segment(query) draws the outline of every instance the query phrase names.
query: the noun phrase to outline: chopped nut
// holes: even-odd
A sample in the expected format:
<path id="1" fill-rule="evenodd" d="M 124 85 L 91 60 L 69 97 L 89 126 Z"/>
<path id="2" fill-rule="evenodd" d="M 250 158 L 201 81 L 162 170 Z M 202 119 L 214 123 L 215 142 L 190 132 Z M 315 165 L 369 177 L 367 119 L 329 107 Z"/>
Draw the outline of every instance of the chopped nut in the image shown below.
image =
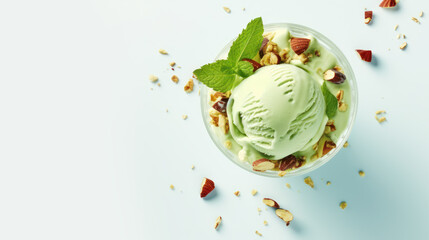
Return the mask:
<path id="1" fill-rule="evenodd" d="M 386 112 L 385 110 L 378 110 L 378 112 L 377 110 L 375 114 L 378 115 L 383 113 L 387 113 Z"/>
<path id="2" fill-rule="evenodd" d="M 399 25 L 398 24 L 394 26 L 394 30 L 396 31 L 397 30 Z"/>
<path id="3" fill-rule="evenodd" d="M 348 141 L 346 141 L 343 146 L 345 148 L 347 148 L 349 144 Z"/>
<path id="4" fill-rule="evenodd" d="M 271 52 L 269 52 L 265 54 L 260 61 L 260 64 L 263 66 L 279 64 L 281 59 L 280 56 L 275 53 Z"/>
<path id="5" fill-rule="evenodd" d="M 265 55 L 270 52 L 277 54 L 279 53 L 278 45 L 274 42 L 266 38 L 264 38 L 261 48 L 259 52 L 259 56 L 262 58 Z"/>
<path id="6" fill-rule="evenodd" d="M 171 190 L 174 190 L 175 189 L 174 185 L 171 184 L 170 187 Z"/>
<path id="7" fill-rule="evenodd" d="M 171 79 L 174 83 L 178 83 L 179 79 L 176 75 L 173 75 L 171 78 Z"/>
<path id="8" fill-rule="evenodd" d="M 156 83 L 158 84 L 156 85 L 160 87 L 162 85 L 160 83 Z"/>
<path id="9" fill-rule="evenodd" d="M 220 215 L 216 220 L 215 222 L 214 229 L 217 229 L 219 226 L 222 220 L 222 218 Z"/>
<path id="10" fill-rule="evenodd" d="M 182 119 L 185 120 L 188 118 L 188 115 L 184 114 L 183 116 L 182 114 Z"/>
<path id="11" fill-rule="evenodd" d="M 192 78 L 191 78 L 184 87 L 184 91 L 188 93 L 192 92 L 193 90 L 194 83 Z"/>
<path id="12" fill-rule="evenodd" d="M 343 100 L 344 94 L 344 90 L 339 90 L 336 95 L 337 101 L 340 102 Z"/>
<path id="13" fill-rule="evenodd" d="M 260 236 L 262 236 L 262 234 L 256 230 L 255 233 Z"/>
<path id="14" fill-rule="evenodd" d="M 342 201 L 342 203 L 341 201 L 339 205 L 341 209 L 345 209 L 347 207 L 347 203 L 344 201 Z"/>
<path id="15" fill-rule="evenodd" d="M 256 195 L 258 191 L 254 189 L 251 191 L 252 196 L 255 196 Z"/>
<path id="16" fill-rule="evenodd" d="M 278 176 L 282 177 L 286 175 L 288 173 L 285 171 L 279 171 L 278 174 Z"/>
<path id="17" fill-rule="evenodd" d="M 365 172 L 362 170 L 361 170 L 358 172 L 361 177 L 364 177 L 365 176 Z"/>
<path id="18" fill-rule="evenodd" d="M 195 168 L 195 166 L 193 165 L 191 165 L 191 169 L 194 170 Z"/>
<path id="19" fill-rule="evenodd" d="M 420 23 L 420 22 L 417 18 L 413 17 L 411 17 L 412 21 L 417 22 L 415 23 Z"/>
<path id="20" fill-rule="evenodd" d="M 163 49 L 159 49 L 159 53 L 165 55 L 169 54 L 168 53 L 167 51 Z"/>
<path id="21" fill-rule="evenodd" d="M 406 48 L 407 44 L 407 42 L 405 42 L 401 44 L 399 48 L 402 50 L 405 48 Z"/>
<path id="22" fill-rule="evenodd" d="M 240 194 L 240 193 L 241 192 L 237 191 L 233 193 L 235 194 L 234 195 L 238 197 Z"/>
<path id="23" fill-rule="evenodd" d="M 293 216 L 291 212 L 287 210 L 283 209 L 277 209 L 275 212 L 277 216 L 283 220 L 286 224 L 286 226 L 289 226 L 290 222 L 293 220 Z"/>
<path id="24" fill-rule="evenodd" d="M 291 186 L 289 183 L 288 183 L 286 183 L 286 188 L 287 186 L 290 190 Z"/>
<path id="25" fill-rule="evenodd" d="M 224 143 L 224 145 L 227 149 L 231 149 L 232 146 L 232 142 L 230 140 L 226 140 Z"/>
<path id="26" fill-rule="evenodd" d="M 265 204 L 270 207 L 277 208 L 279 208 L 280 207 L 278 203 L 274 200 L 269 198 L 265 198 L 261 201 Z"/>
<path id="27" fill-rule="evenodd" d="M 309 61 L 309 57 L 304 53 L 299 54 L 301 55 L 294 55 L 293 59 L 295 60 L 299 60 L 300 61 L 304 64 L 305 64 Z"/>
<path id="28" fill-rule="evenodd" d="M 419 14 L 419 17 L 422 17 L 424 13 L 422 10 Z"/>
<path id="29" fill-rule="evenodd" d="M 397 37 L 398 40 L 401 36 L 401 34 L 398 34 Z"/>
<path id="30" fill-rule="evenodd" d="M 172 67 L 173 67 L 177 64 L 174 62 L 175 61 L 171 62 L 168 64 Z"/>
<path id="31" fill-rule="evenodd" d="M 288 54 L 290 50 L 288 49 L 290 48 L 284 48 L 286 49 L 282 49 L 279 54 L 280 57 L 282 62 L 290 63 L 288 62 L 290 62 L 290 58 Z"/>
<path id="32" fill-rule="evenodd" d="M 378 122 L 381 123 L 387 120 L 386 117 L 382 117 L 378 119 Z"/>
<path id="33" fill-rule="evenodd" d="M 220 128 L 224 134 L 227 134 L 229 130 L 228 120 L 226 116 L 226 115 L 223 114 L 219 114 L 218 123 L 218 124 Z"/>
<path id="34" fill-rule="evenodd" d="M 149 75 L 149 80 L 152 82 L 157 82 L 159 79 L 157 76 L 153 75 Z"/>
<path id="35" fill-rule="evenodd" d="M 268 223 L 265 219 L 263 223 L 265 225 L 267 225 Z"/>
<path id="36" fill-rule="evenodd" d="M 406 38 L 405 34 L 402 34 L 402 38 L 405 39 Z"/>
<path id="37" fill-rule="evenodd" d="M 320 52 L 317 50 L 315 50 L 315 55 L 318 57 L 320 57 Z"/>
<path id="38" fill-rule="evenodd" d="M 327 186 L 331 185 L 331 183 L 332 182 L 328 181 L 326 183 Z"/>
<path id="39" fill-rule="evenodd" d="M 314 183 L 310 176 L 309 176 L 305 178 L 304 177 L 304 182 L 312 188 L 314 188 Z"/>
<path id="40" fill-rule="evenodd" d="M 342 102 L 340 102 L 339 105 L 338 109 L 340 112 L 344 112 L 347 111 L 348 105 L 346 103 Z"/>
<path id="41" fill-rule="evenodd" d="M 224 6 L 223 8 L 226 13 L 231 13 L 231 12 L 230 8 Z"/>
<path id="42" fill-rule="evenodd" d="M 257 210 L 259 214 L 261 211 L 261 210 L 258 206 Z"/>

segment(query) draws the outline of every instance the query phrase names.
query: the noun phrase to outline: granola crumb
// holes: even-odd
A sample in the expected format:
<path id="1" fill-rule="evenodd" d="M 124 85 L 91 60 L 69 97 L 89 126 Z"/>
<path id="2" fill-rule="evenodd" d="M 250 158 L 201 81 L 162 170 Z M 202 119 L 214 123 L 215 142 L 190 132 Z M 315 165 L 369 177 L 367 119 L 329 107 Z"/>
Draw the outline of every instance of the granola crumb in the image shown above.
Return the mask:
<path id="1" fill-rule="evenodd" d="M 407 46 L 407 42 L 405 42 L 401 44 L 399 48 L 402 50 L 406 48 Z"/>
<path id="2" fill-rule="evenodd" d="M 264 225 L 268 225 L 268 223 L 265 219 L 263 223 Z"/>
<path id="3" fill-rule="evenodd" d="M 184 91 L 188 93 L 192 92 L 193 90 L 194 83 L 192 78 L 191 78 L 184 87 Z"/>
<path id="4" fill-rule="evenodd" d="M 251 192 L 252 196 L 254 196 L 259 192 L 257 190 L 253 189 Z"/>
<path id="5" fill-rule="evenodd" d="M 232 146 L 232 142 L 230 140 L 226 140 L 224 143 L 224 145 L 227 149 L 231 149 Z"/>
<path id="6" fill-rule="evenodd" d="M 151 74 L 150 76 L 149 74 L 149 80 L 152 82 L 156 82 L 160 79 L 156 76 Z"/>
<path id="7" fill-rule="evenodd" d="M 171 79 L 174 83 L 178 83 L 179 79 L 176 75 L 173 75 L 171 78 Z"/>
<path id="8" fill-rule="evenodd" d="M 365 175 L 365 172 L 362 170 L 361 170 L 357 173 L 362 177 L 366 176 Z"/>
<path id="9" fill-rule="evenodd" d="M 347 203 L 345 201 L 341 201 L 343 202 L 340 202 L 339 207 L 340 205 L 340 208 L 344 210 L 347 206 Z"/>
<path id="10" fill-rule="evenodd" d="M 224 6 L 223 8 L 226 13 L 231 13 L 231 12 L 230 8 Z"/>
<path id="11" fill-rule="evenodd" d="M 288 183 L 286 183 L 286 187 L 290 189 L 291 187 L 292 186 Z"/>
<path id="12" fill-rule="evenodd" d="M 399 25 L 397 23 L 394 27 L 395 32 L 397 30 Z"/>
<path id="13" fill-rule="evenodd" d="M 171 190 L 174 190 L 175 188 L 173 184 L 171 184 L 170 187 Z"/>
<path id="14" fill-rule="evenodd" d="M 164 49 L 159 49 L 159 53 L 163 55 L 167 55 L 169 53 Z"/>
<path id="15" fill-rule="evenodd" d="M 413 17 L 411 17 L 411 20 L 417 23 L 421 23 L 420 22 L 417 18 Z"/>
<path id="16" fill-rule="evenodd" d="M 240 196 L 240 191 L 236 191 L 235 193 L 234 191 L 234 195 L 238 197 Z"/>
<path id="17" fill-rule="evenodd" d="M 419 17 L 423 17 L 424 13 L 422 10 L 419 14 Z"/>
<path id="18" fill-rule="evenodd" d="M 332 182 L 328 181 L 326 183 L 327 186 L 331 185 L 331 183 Z"/>
<path id="19" fill-rule="evenodd" d="M 217 229 L 219 226 L 222 220 L 222 218 L 220 215 L 216 220 L 215 222 L 214 229 Z"/>
<path id="20" fill-rule="evenodd" d="M 255 233 L 260 236 L 262 236 L 262 234 L 256 230 Z"/>
<path id="21" fill-rule="evenodd" d="M 310 176 L 309 176 L 305 178 L 304 177 L 304 182 L 312 188 L 314 188 L 314 183 Z"/>
<path id="22" fill-rule="evenodd" d="M 191 170 L 194 170 L 195 168 L 195 166 L 193 165 L 191 165 Z"/>
<path id="23" fill-rule="evenodd" d="M 182 114 L 182 119 L 185 120 L 188 118 L 188 115 L 184 114 L 183 116 Z"/>
<path id="24" fill-rule="evenodd" d="M 348 141 L 346 141 L 343 146 L 345 148 L 347 148 L 349 144 Z"/>
<path id="25" fill-rule="evenodd" d="M 170 62 L 169 64 L 172 68 L 173 67 L 176 65 L 176 62 L 172 61 L 174 62 Z"/>

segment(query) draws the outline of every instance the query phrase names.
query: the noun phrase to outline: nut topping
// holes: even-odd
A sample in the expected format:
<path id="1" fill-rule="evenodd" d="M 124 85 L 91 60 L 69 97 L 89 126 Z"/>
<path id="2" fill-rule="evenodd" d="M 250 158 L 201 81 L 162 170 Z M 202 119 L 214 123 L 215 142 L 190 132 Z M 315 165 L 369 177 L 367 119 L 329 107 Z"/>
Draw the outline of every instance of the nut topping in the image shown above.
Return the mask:
<path id="1" fill-rule="evenodd" d="M 202 198 L 206 197 L 209 193 L 213 191 L 215 187 L 215 185 L 213 181 L 207 178 L 203 178 L 203 180 L 201 186 L 200 193 L 200 197 Z"/>
<path id="2" fill-rule="evenodd" d="M 216 220 L 215 222 L 214 229 L 217 229 L 219 226 L 222 220 L 222 218 L 220 215 Z"/>
<path id="3" fill-rule="evenodd" d="M 290 40 L 290 44 L 293 51 L 298 55 L 302 54 L 303 53 L 308 49 L 310 41 L 310 39 L 304 38 L 293 38 Z"/>
<path id="4" fill-rule="evenodd" d="M 271 161 L 267 159 L 260 159 L 253 162 L 252 167 L 253 165 L 253 170 L 258 171 L 264 171 L 273 169 L 275 166 L 275 164 Z"/>
<path id="5" fill-rule="evenodd" d="M 278 217 L 282 219 L 282 220 L 286 222 L 286 226 L 288 226 L 293 219 L 293 215 L 287 210 L 283 209 L 277 209 L 275 212 Z"/>
<path id="6" fill-rule="evenodd" d="M 277 208 L 279 208 L 280 207 L 278 203 L 272 199 L 268 198 L 265 198 L 261 201 L 265 204 L 270 207 Z"/>
<path id="7" fill-rule="evenodd" d="M 291 155 L 287 156 L 279 161 L 279 170 L 281 171 L 285 171 L 285 170 L 293 168 L 295 165 L 297 160 L 295 156 L 294 155 Z"/>
<path id="8" fill-rule="evenodd" d="M 269 52 L 262 57 L 260 63 L 262 66 L 273 65 L 279 64 L 281 60 L 281 58 L 277 53 Z"/>
<path id="9" fill-rule="evenodd" d="M 342 73 L 334 69 L 329 69 L 331 70 L 327 70 L 324 74 L 324 80 L 329 81 L 336 84 L 340 84 L 344 82 L 346 80 L 346 76 Z"/>

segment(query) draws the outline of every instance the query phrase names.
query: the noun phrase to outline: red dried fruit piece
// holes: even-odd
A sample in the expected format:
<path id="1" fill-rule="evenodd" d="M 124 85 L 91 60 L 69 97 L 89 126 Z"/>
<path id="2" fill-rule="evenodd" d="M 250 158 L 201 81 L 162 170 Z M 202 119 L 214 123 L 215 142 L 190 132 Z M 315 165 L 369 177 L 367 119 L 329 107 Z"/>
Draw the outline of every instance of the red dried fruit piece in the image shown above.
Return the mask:
<path id="1" fill-rule="evenodd" d="M 200 193 L 200 197 L 202 198 L 206 197 L 209 193 L 213 191 L 215 187 L 215 185 L 213 181 L 207 178 L 203 178 L 203 180 L 201 186 Z"/>
<path id="2" fill-rule="evenodd" d="M 331 70 L 327 70 L 324 74 L 324 80 L 329 81 L 336 84 L 340 84 L 344 82 L 346 80 L 346 76 L 342 73 L 334 69 L 329 69 Z"/>
<path id="3" fill-rule="evenodd" d="M 253 166 L 253 170 L 258 171 L 264 171 L 272 169 L 275 167 L 275 164 L 271 161 L 267 159 L 261 159 L 254 161 L 252 165 Z"/>
<path id="4" fill-rule="evenodd" d="M 383 0 L 380 4 L 379 6 L 382 8 L 392 8 L 396 6 L 398 1 L 396 0 Z"/>
<path id="5" fill-rule="evenodd" d="M 285 171 L 285 170 L 293 168 L 295 165 L 297 160 L 295 156 L 294 155 L 291 155 L 287 156 L 281 160 L 280 159 L 279 166 L 279 170 L 281 171 Z"/>
<path id="6" fill-rule="evenodd" d="M 255 72 L 255 71 L 261 67 L 263 66 L 259 63 L 251 59 L 248 59 L 246 58 L 241 60 L 246 61 L 250 63 L 251 63 L 254 69 L 253 71 Z"/>
<path id="7" fill-rule="evenodd" d="M 367 62 L 371 62 L 372 60 L 372 51 L 370 50 L 361 50 L 360 49 L 356 50 L 356 51 L 361 59 L 362 60 Z"/>
<path id="8" fill-rule="evenodd" d="M 308 49 L 310 41 L 310 39 L 302 38 L 292 38 L 290 42 L 291 47 L 294 52 L 298 55 L 302 54 L 303 53 Z"/>
<path id="9" fill-rule="evenodd" d="M 264 55 L 264 49 L 269 41 L 269 39 L 265 38 L 264 38 L 259 51 L 259 56 L 262 58 Z"/>
<path id="10" fill-rule="evenodd" d="M 368 24 L 372 21 L 373 13 L 372 11 L 365 11 L 365 24 Z"/>
<path id="11" fill-rule="evenodd" d="M 221 113 L 225 113 L 226 111 L 227 103 L 229 99 L 227 98 L 222 98 L 222 99 L 214 103 L 212 107 L 216 110 Z"/>

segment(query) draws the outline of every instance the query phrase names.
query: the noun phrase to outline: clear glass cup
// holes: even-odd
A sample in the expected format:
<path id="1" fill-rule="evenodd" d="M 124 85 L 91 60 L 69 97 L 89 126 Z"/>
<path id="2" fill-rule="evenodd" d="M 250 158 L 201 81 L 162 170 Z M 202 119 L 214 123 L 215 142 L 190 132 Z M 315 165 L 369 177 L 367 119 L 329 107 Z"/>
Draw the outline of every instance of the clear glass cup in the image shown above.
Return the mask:
<path id="1" fill-rule="evenodd" d="M 294 37 L 304 37 L 310 35 L 314 36 L 323 47 L 334 55 L 337 59 L 339 64 L 342 68 L 350 84 L 351 100 L 349 107 L 350 114 L 347 127 L 343 132 L 336 143 L 337 147 L 322 157 L 316 160 L 307 162 L 306 164 L 299 168 L 289 171 L 284 177 L 296 176 L 304 174 L 314 170 L 325 164 L 337 154 L 343 147 L 349 136 L 356 117 L 358 100 L 358 94 L 357 85 L 353 71 L 349 63 L 344 55 L 335 44 L 322 34 L 310 28 L 301 25 L 288 23 L 275 23 L 264 25 L 265 33 L 287 28 Z M 220 151 L 230 160 L 241 168 L 258 175 L 270 177 L 280 177 L 277 171 L 269 171 L 261 172 L 253 171 L 251 164 L 239 160 L 237 155 L 236 155 L 226 148 L 220 138 L 216 136 L 210 123 L 209 109 L 212 107 L 209 104 L 210 99 L 209 92 L 209 88 L 203 85 L 200 92 L 201 102 L 201 109 L 205 126 L 211 138 Z M 225 59 L 234 40 L 231 40 L 221 51 L 218 55 L 215 60 L 221 59 Z"/>

